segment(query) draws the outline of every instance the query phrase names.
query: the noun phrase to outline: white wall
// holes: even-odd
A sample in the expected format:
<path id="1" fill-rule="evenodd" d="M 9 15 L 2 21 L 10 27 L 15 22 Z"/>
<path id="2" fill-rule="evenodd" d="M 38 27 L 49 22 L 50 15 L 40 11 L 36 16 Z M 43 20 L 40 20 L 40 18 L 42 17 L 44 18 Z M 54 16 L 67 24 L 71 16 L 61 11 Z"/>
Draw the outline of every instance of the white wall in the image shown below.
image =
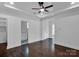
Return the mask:
<path id="1" fill-rule="evenodd" d="M 29 23 L 28 34 L 28 43 L 30 43 L 42 40 L 41 37 L 41 27 L 40 23 L 41 25 L 40 21 L 36 21 L 40 19 L 34 20 L 29 17 L 28 17 L 25 19 L 12 16 L 6 15 L 3 14 L 2 16 L 6 17 L 8 20 L 8 41 L 7 39 L 8 44 L 7 48 L 9 49 L 10 48 L 16 47 L 21 45 L 21 39 L 22 41 L 21 36 L 21 21 L 27 21 L 28 25 Z M 42 38 L 45 39 L 50 37 L 50 33 L 51 33 L 50 29 L 50 25 L 48 24 L 50 24 L 48 20 L 47 22 L 46 20 L 42 22 L 43 26 L 42 24 Z"/>
<path id="2" fill-rule="evenodd" d="M 54 21 L 55 20 L 54 18 L 50 18 L 50 19 L 44 19 L 42 23 L 43 23 L 42 28 L 43 31 L 42 31 L 42 37 L 43 39 L 46 39 L 46 38 L 53 38 L 53 36 L 52 36 L 52 24 L 55 24 L 55 21 Z M 51 20 L 53 20 L 51 21 Z M 52 21 L 53 21 L 53 22 Z"/>
<path id="3" fill-rule="evenodd" d="M 42 39 L 50 38 L 49 37 L 49 20 L 43 20 L 42 23 Z"/>
<path id="4" fill-rule="evenodd" d="M 27 21 L 28 25 L 29 23 L 28 34 L 28 43 L 32 43 L 33 42 L 41 40 L 40 39 L 40 35 L 39 37 L 40 33 L 40 22 L 35 20 L 31 20 L 27 18 L 28 19 L 22 19 L 14 17 L 11 17 L 7 19 L 9 20 L 8 23 L 8 30 L 9 36 L 8 41 L 9 39 L 8 43 L 8 45 L 9 43 L 8 48 L 11 48 L 16 47 L 21 45 L 21 39 L 22 41 L 21 36 L 21 21 Z M 13 45 L 13 46 L 12 47 L 12 45 Z"/>
<path id="5" fill-rule="evenodd" d="M 55 43 L 61 45 L 65 46 L 76 49 L 79 49 L 79 15 L 76 15 L 72 16 L 64 17 L 56 19 L 55 18 L 56 24 L 56 36 Z"/>
<path id="6" fill-rule="evenodd" d="M 36 21 L 32 20 L 29 20 L 28 23 L 29 23 L 28 34 L 29 32 L 28 37 L 28 43 L 37 42 L 35 41 L 40 41 L 40 22 L 35 20 Z"/>
<path id="7" fill-rule="evenodd" d="M 40 40 L 40 22 L 32 19 L 31 18 L 27 18 L 25 19 L 12 16 L 4 14 L 0 14 L 1 17 L 4 17 L 8 19 L 8 29 L 7 33 L 8 31 L 7 36 L 8 34 L 7 41 L 8 42 L 7 45 L 8 43 L 7 49 L 16 47 L 21 45 L 21 21 L 27 21 L 28 25 L 29 23 L 28 36 L 28 43 L 30 43 L 35 42 Z"/>
<path id="8" fill-rule="evenodd" d="M 21 23 L 19 18 L 13 17 L 9 17 L 8 20 L 8 48 L 7 46 L 8 49 L 14 47 L 22 45 L 21 44 Z"/>

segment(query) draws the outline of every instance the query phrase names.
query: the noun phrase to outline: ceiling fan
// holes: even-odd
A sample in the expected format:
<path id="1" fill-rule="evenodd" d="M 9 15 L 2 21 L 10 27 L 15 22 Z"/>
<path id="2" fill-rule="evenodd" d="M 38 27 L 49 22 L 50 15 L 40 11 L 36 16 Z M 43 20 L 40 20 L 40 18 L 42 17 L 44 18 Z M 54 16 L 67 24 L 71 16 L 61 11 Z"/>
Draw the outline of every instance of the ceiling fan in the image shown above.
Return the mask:
<path id="1" fill-rule="evenodd" d="M 53 7 L 53 5 L 46 6 L 45 8 L 44 3 L 45 2 L 38 2 L 38 6 L 39 4 L 40 8 L 31 8 L 34 10 L 38 10 L 38 13 L 44 12 L 48 12 L 48 10 L 46 9 Z"/>

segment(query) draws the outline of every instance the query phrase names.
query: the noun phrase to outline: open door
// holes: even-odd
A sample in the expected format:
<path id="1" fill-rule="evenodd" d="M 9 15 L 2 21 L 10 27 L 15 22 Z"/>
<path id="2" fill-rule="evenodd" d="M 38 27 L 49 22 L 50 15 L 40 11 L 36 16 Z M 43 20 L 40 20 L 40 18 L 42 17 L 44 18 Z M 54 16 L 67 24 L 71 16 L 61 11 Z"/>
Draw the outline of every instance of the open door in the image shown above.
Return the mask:
<path id="1" fill-rule="evenodd" d="M 28 55 L 29 48 L 28 50 L 28 43 L 27 45 L 28 41 L 28 30 L 27 25 L 27 21 L 21 21 L 21 41 L 22 49 L 24 52 L 23 53 L 26 58 Z"/>
<path id="2" fill-rule="evenodd" d="M 28 35 L 27 22 L 25 21 L 21 21 L 21 45 L 27 44 L 28 40 Z"/>
<path id="3" fill-rule="evenodd" d="M 0 57 L 6 56 L 7 44 L 7 20 L 6 19 L 1 17 L 0 20 Z"/>

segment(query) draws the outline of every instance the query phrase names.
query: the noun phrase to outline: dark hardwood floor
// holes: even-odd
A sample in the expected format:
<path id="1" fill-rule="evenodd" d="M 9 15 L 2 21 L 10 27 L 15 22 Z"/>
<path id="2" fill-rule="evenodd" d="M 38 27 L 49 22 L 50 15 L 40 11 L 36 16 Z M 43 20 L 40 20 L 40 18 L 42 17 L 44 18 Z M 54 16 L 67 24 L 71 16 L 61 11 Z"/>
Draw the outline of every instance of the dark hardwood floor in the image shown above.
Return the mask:
<path id="1" fill-rule="evenodd" d="M 29 56 L 31 56 L 36 57 L 34 56 L 38 57 L 40 56 L 41 57 L 49 57 L 54 56 L 54 49 L 52 47 L 52 39 L 46 39 L 46 40 L 34 43 L 30 44 L 29 44 L 28 48 L 29 46 Z M 49 42 L 50 42 L 50 43 L 49 44 Z"/>
<path id="2" fill-rule="evenodd" d="M 5 57 L 6 55 L 7 50 L 6 52 L 7 44 L 5 43 L 1 43 L 0 46 L 0 55 L 1 57 Z"/>
<path id="3" fill-rule="evenodd" d="M 35 42 L 30 44 L 19 46 L 21 47 L 17 47 L 12 49 L 7 50 L 7 56 L 8 56 L 11 57 L 9 56 L 17 57 L 15 56 L 20 57 L 45 57 L 54 56 L 54 53 L 52 47 L 52 39 L 48 40 L 47 38 L 46 40 L 42 41 Z M 50 40 L 50 44 L 49 42 Z"/>
<path id="4" fill-rule="evenodd" d="M 72 48 L 66 47 L 56 44 L 55 45 L 55 56 L 64 57 L 79 57 L 79 50 L 74 49 Z"/>
<path id="5" fill-rule="evenodd" d="M 48 38 L 50 39 L 48 39 L 41 41 L 35 42 L 30 44 L 26 44 L 15 48 L 9 49 L 7 51 L 6 46 L 6 44 L 0 44 L 0 57 L 72 57 L 70 56 L 74 57 L 78 57 L 79 55 L 79 50 L 74 49 L 66 47 L 56 44 L 53 46 L 55 46 L 53 49 L 52 39 Z M 55 50 L 54 51 L 54 49 L 55 49 Z"/>

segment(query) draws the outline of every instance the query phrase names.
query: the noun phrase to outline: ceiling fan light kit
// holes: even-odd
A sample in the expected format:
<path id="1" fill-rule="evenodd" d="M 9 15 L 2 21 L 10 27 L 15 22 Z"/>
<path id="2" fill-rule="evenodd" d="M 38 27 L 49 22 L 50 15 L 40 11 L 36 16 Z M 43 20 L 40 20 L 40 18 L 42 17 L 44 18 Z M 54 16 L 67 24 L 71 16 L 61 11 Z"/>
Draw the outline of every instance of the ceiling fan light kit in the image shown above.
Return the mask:
<path id="1" fill-rule="evenodd" d="M 35 15 L 41 18 L 42 17 L 46 17 L 48 15 L 44 14 L 37 14 Z"/>
<path id="2" fill-rule="evenodd" d="M 46 17 L 48 14 L 48 12 L 42 11 L 40 13 L 38 12 L 34 12 L 34 16 L 35 14 L 36 16 L 41 18 L 42 17 Z"/>
<path id="3" fill-rule="evenodd" d="M 39 17 L 43 17 L 47 16 L 47 15 L 49 11 L 46 9 L 53 7 L 53 5 L 46 6 L 45 8 L 44 3 L 45 2 L 38 2 L 38 3 L 40 7 L 41 8 L 32 8 L 33 10 L 37 10 L 39 11 L 34 14 Z"/>

